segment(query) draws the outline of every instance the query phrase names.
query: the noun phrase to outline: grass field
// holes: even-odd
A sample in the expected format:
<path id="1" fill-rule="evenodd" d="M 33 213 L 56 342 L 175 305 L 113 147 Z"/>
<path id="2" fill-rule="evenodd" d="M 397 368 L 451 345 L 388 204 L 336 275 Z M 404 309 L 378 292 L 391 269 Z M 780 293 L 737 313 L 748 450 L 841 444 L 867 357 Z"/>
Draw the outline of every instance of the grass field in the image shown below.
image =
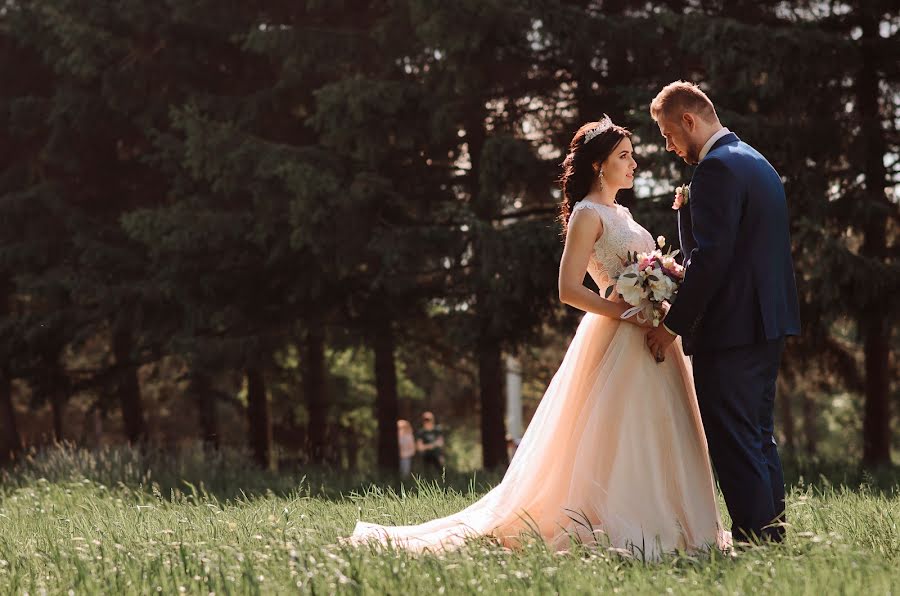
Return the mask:
<path id="1" fill-rule="evenodd" d="M 17 470 L 4 474 L 0 491 L 0 594 L 157 593 L 172 594 L 365 593 L 416 594 L 507 593 L 780 593 L 785 594 L 900 593 L 900 472 L 888 471 L 874 479 L 840 467 L 828 471 L 845 485 L 831 484 L 825 477 L 793 472 L 789 498 L 790 528 L 786 544 L 745 550 L 734 556 L 674 556 L 661 563 L 647 564 L 600 549 L 575 546 L 566 554 L 551 553 L 538 542 L 512 553 L 484 541 L 452 554 L 415 556 L 340 545 L 337 538 L 349 534 L 358 518 L 385 523 L 415 523 L 457 511 L 483 494 L 488 485 L 462 477 L 438 479 L 410 487 L 378 488 L 368 478 L 320 473 L 304 477 L 257 472 L 233 456 L 141 454 L 127 449 L 93 453 L 68 449 L 56 449 L 29 457 Z"/>

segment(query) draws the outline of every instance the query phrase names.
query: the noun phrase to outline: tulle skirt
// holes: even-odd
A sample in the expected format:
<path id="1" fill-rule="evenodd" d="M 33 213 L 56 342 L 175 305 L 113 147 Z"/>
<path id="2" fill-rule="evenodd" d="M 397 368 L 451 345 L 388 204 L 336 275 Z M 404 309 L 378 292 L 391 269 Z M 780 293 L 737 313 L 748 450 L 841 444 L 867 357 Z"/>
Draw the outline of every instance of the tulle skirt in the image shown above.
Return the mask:
<path id="1" fill-rule="evenodd" d="M 674 550 L 698 551 L 712 546 L 725 547 L 731 537 L 723 530 L 715 498 L 715 489 L 690 366 L 679 340 L 669 349 L 665 362 L 658 364 L 645 347 L 645 329 L 589 313 L 582 320 L 561 365 L 545 393 L 500 484 L 472 505 L 454 515 L 411 526 L 388 526 L 359 522 L 349 540 L 355 544 L 374 542 L 414 551 L 454 549 L 475 536 L 489 536 L 510 547 L 517 547 L 525 537 L 538 535 L 558 551 L 569 548 L 573 540 L 626 550 L 638 556 L 652 559 Z"/>

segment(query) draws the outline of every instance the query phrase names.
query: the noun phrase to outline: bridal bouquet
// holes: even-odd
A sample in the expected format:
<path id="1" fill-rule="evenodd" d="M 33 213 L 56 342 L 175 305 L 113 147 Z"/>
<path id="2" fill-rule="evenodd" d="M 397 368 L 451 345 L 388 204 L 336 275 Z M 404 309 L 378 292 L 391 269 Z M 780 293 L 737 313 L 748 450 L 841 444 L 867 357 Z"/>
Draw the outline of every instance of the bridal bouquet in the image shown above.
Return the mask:
<path id="1" fill-rule="evenodd" d="M 677 293 L 679 287 L 684 278 L 685 268 L 674 260 L 679 251 L 670 249 L 665 253 L 661 252 L 665 244 L 665 238 L 661 236 L 656 239 L 659 248 L 650 252 L 629 252 L 623 262 L 624 267 L 620 273 L 611 279 L 615 282 L 606 289 L 606 299 L 615 291 L 621 295 L 625 302 L 633 307 L 621 315 L 623 319 L 635 315 L 640 323 L 650 321 L 656 328 L 664 315 L 663 302 L 672 300 Z"/>

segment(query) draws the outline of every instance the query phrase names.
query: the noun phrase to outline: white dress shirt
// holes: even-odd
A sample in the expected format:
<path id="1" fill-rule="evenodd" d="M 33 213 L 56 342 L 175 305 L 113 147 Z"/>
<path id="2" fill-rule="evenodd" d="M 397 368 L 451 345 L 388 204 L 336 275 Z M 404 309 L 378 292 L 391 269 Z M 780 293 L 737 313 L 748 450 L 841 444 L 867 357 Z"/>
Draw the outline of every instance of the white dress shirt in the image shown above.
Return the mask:
<path id="1" fill-rule="evenodd" d="M 728 128 L 724 127 L 718 131 L 711 136 L 706 142 L 701 151 L 699 155 L 699 161 L 702 161 L 706 156 L 713 146 L 718 140 L 731 132 Z"/>

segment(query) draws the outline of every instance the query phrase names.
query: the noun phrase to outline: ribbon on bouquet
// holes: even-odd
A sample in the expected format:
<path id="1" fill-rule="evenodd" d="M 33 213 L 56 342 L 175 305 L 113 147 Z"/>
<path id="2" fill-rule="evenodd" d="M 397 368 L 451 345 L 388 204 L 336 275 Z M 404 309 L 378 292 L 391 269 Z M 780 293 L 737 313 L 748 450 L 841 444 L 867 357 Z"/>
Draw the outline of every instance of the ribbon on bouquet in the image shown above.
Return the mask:
<path id="1" fill-rule="evenodd" d="M 620 319 L 624 320 L 636 314 L 638 322 L 643 323 L 647 322 L 649 319 L 643 316 L 644 306 L 635 306 L 628 309 L 620 315 Z"/>

